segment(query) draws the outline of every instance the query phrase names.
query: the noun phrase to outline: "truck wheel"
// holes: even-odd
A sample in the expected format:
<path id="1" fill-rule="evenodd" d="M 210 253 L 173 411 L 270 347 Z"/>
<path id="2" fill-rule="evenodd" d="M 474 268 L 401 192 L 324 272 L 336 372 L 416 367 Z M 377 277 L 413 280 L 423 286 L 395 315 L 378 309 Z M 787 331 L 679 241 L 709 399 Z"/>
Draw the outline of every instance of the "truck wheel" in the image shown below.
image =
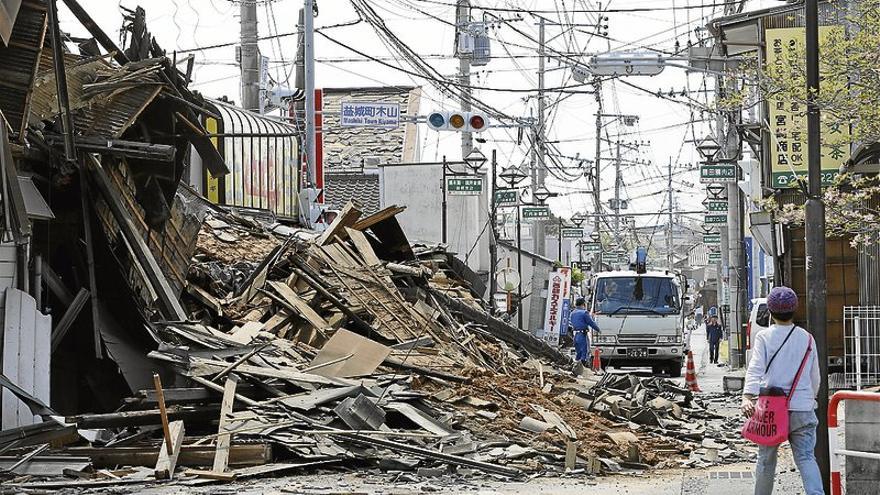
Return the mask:
<path id="1" fill-rule="evenodd" d="M 677 378 L 681 377 L 682 371 L 682 362 L 678 360 L 674 360 L 676 361 L 671 361 L 667 368 L 669 372 L 669 376 L 672 378 Z"/>

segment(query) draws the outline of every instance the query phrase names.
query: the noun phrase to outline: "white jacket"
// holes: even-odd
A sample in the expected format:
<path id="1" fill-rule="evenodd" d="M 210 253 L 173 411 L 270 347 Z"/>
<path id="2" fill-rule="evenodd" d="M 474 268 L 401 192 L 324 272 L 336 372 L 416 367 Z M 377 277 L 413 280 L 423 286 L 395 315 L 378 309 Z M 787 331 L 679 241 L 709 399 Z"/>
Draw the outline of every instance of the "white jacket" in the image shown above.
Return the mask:
<path id="1" fill-rule="evenodd" d="M 784 346 L 780 349 L 792 326 L 772 324 L 769 328 L 753 336 L 752 357 L 746 373 L 744 389 L 744 393 L 757 396 L 761 387 L 780 387 L 788 394 L 809 344 L 813 345 L 811 352 L 789 404 L 789 411 L 813 411 L 817 406 L 815 399 L 818 393 L 820 382 L 818 354 L 813 337 L 803 328 L 796 328 Z M 779 352 L 768 371 L 767 365 L 773 355 L 779 348 Z"/>

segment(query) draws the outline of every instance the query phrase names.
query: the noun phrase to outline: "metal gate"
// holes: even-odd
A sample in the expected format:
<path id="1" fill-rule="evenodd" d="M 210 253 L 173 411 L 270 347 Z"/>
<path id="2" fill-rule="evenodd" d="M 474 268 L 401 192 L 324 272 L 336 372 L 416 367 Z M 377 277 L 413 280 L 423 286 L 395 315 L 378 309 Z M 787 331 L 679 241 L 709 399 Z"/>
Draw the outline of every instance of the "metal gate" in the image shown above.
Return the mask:
<path id="1" fill-rule="evenodd" d="M 844 355 L 845 379 L 847 388 L 853 388 L 860 390 L 865 387 L 880 385 L 880 306 L 844 306 Z"/>

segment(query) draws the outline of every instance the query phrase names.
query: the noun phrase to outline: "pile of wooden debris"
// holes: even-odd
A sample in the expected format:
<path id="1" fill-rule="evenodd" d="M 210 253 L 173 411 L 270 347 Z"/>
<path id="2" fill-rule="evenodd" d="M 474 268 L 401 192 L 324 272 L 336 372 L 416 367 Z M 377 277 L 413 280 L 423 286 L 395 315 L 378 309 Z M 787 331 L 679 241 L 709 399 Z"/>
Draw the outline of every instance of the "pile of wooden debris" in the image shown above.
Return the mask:
<path id="1" fill-rule="evenodd" d="M 394 217 L 402 208 L 390 208 L 366 217 L 351 203 L 322 234 L 265 224 L 254 218 L 215 208 L 203 224 L 182 302 L 189 319 L 150 323 L 158 348 L 148 353 L 158 371 L 153 388 L 138 391 L 115 412 L 79 415 L 55 420 L 0 438 L 27 462 L 8 461 L 4 467 L 16 477 L 6 483 L 21 488 L 38 488 L 114 486 L 172 478 L 191 485 L 308 469 L 354 469 L 415 470 L 422 473 L 479 471 L 508 478 L 539 472 L 580 472 L 589 474 L 670 464 L 671 454 L 689 454 L 688 438 L 669 438 L 653 411 L 649 422 L 640 420 L 649 387 L 586 376 L 571 377 L 568 358 L 538 339 L 491 316 L 444 251 L 428 250 L 417 257 Z M 689 393 L 682 408 L 670 394 L 681 391 L 669 382 L 657 382 L 650 404 L 680 419 L 697 416 Z M 71 476 L 75 479 L 31 480 L 43 475 Z M 50 415 L 44 408 L 33 413 Z"/>

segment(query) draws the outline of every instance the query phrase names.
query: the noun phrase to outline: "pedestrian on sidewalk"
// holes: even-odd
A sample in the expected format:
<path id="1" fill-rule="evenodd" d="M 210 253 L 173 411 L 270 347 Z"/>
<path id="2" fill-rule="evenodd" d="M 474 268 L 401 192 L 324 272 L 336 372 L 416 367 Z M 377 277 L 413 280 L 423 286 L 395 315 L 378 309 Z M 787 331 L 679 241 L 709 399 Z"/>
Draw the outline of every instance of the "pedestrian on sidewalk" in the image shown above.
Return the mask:
<path id="1" fill-rule="evenodd" d="M 703 323 L 704 312 L 703 307 L 704 306 L 700 305 L 694 310 L 694 315 L 697 328 L 698 327 Z"/>
<path id="2" fill-rule="evenodd" d="M 723 330 L 719 320 L 718 320 L 717 316 L 711 316 L 706 323 L 706 327 L 707 339 L 709 343 L 709 347 L 710 363 L 718 364 L 720 344 L 723 336 Z"/>
<path id="3" fill-rule="evenodd" d="M 746 373 L 741 410 L 748 419 L 754 413 L 757 397 L 762 387 L 778 387 L 790 394 L 788 406 L 789 414 L 789 440 L 795 462 L 800 473 L 806 495 L 824 495 L 823 483 L 814 453 L 817 432 L 816 399 L 820 385 L 819 362 L 813 337 L 804 329 L 794 325 L 793 316 L 798 306 L 798 299 L 794 291 L 786 287 L 775 287 L 770 291 L 766 303 L 774 324 L 754 337 L 751 360 Z M 756 470 L 755 495 L 771 495 L 774 485 L 778 446 L 759 446 Z M 792 385 L 803 361 L 804 367 L 794 390 Z M 804 362 L 804 357 L 808 347 L 813 350 Z"/>
<path id="4" fill-rule="evenodd" d="M 599 327 L 586 309 L 585 298 L 577 298 L 575 308 L 570 317 L 570 323 L 574 330 L 574 344 L 576 352 L 576 361 L 585 367 L 589 368 L 589 364 L 590 338 L 589 333 L 590 329 L 600 332 Z"/>

